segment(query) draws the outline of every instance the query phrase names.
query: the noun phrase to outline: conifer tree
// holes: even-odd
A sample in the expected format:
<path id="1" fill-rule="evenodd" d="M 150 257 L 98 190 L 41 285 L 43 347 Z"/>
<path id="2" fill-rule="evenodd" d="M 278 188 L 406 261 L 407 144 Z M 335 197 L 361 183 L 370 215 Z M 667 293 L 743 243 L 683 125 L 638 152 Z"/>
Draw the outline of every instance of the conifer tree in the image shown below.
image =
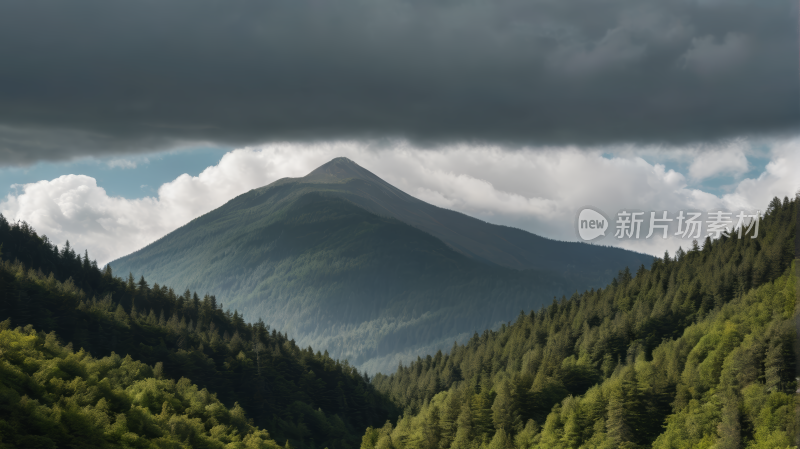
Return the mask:
<path id="1" fill-rule="evenodd" d="M 770 391 L 780 391 L 782 388 L 781 378 L 785 368 L 783 345 L 780 338 L 772 338 L 769 345 L 764 363 L 765 367 L 764 379 L 766 388 Z"/>
<path id="2" fill-rule="evenodd" d="M 464 401 L 457 422 L 457 429 L 455 438 L 451 446 L 451 449 L 470 449 L 472 446 L 471 442 L 474 437 L 473 427 L 472 410 L 469 401 Z"/>
<path id="3" fill-rule="evenodd" d="M 630 427 L 627 422 L 625 394 L 620 387 L 612 389 L 608 402 L 606 426 L 608 437 L 617 447 L 621 447 L 630 441 L 632 434 Z"/>
<path id="4" fill-rule="evenodd" d="M 739 449 L 742 447 L 741 442 L 740 405 L 740 400 L 733 389 L 731 389 L 723 395 L 724 404 L 721 413 L 721 421 L 718 427 L 719 440 L 716 447 L 720 449 Z"/>
<path id="5" fill-rule="evenodd" d="M 511 440 L 508 436 L 505 430 L 501 428 L 495 434 L 492 439 L 490 445 L 489 443 L 488 449 L 513 449 L 513 445 Z"/>

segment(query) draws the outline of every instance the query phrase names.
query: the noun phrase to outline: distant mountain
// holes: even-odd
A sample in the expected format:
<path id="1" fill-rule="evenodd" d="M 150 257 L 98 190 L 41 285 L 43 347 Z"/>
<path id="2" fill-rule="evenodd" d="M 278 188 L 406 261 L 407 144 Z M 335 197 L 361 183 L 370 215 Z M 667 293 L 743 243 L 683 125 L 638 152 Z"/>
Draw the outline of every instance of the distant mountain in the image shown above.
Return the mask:
<path id="1" fill-rule="evenodd" d="M 652 257 L 616 248 L 604 247 L 577 242 L 567 242 L 552 240 L 515 228 L 491 224 L 464 214 L 432 205 L 406 194 L 350 160 L 341 156 L 318 168 L 305 177 L 291 181 L 303 184 L 326 184 L 325 190 L 335 190 L 338 195 L 378 215 L 391 217 L 418 228 L 438 238 L 455 250 L 471 258 L 521 270 L 533 269 L 567 273 L 576 272 L 584 274 L 593 273 L 600 274 L 608 281 L 621 267 L 652 263 Z"/>
<path id="2" fill-rule="evenodd" d="M 225 307 L 238 309 L 247 321 L 261 318 L 270 326 L 287 331 L 303 346 L 309 345 L 369 371 L 393 371 L 397 363 L 468 339 L 474 332 L 495 327 L 516 317 L 520 310 L 536 309 L 558 297 L 608 283 L 619 269 L 651 264 L 652 257 L 619 249 L 584 244 L 553 241 L 516 229 L 489 224 L 462 214 L 436 207 L 407 195 L 346 158 L 337 158 L 302 178 L 286 178 L 244 194 L 136 252 L 111 263 L 116 274 L 144 275 L 149 281 L 215 294 Z"/>

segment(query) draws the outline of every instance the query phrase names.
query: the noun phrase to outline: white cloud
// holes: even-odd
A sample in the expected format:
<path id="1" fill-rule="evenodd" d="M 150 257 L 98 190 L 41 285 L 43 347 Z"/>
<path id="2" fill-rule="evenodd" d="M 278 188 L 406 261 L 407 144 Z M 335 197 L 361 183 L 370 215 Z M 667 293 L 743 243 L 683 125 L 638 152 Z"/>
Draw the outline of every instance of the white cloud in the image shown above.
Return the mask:
<path id="1" fill-rule="evenodd" d="M 740 140 L 733 143 L 726 148 L 710 150 L 711 151 L 698 151 L 696 156 L 691 164 L 689 168 L 689 174 L 692 179 L 699 180 L 710 178 L 724 174 L 741 175 L 745 173 L 749 170 L 749 164 L 746 155 L 747 146 L 744 141 Z"/>
<path id="2" fill-rule="evenodd" d="M 108 196 L 103 188 L 97 186 L 94 178 L 81 175 L 65 175 L 50 181 L 42 181 L 24 185 L 22 193 L 9 195 L 0 206 L 0 211 L 10 220 L 24 220 L 33 225 L 38 232 L 49 236 L 51 240 L 61 245 L 68 239 L 77 250 L 86 249 L 101 262 L 107 262 L 115 257 L 132 251 L 152 241 L 153 237 L 162 235 L 173 228 L 173 224 L 164 205 L 154 198 L 130 200 Z"/>
<path id="3" fill-rule="evenodd" d="M 759 209 L 763 211 L 770 199 L 774 197 L 782 198 L 800 192 L 800 145 L 800 138 L 786 140 L 775 143 L 770 154 L 770 162 L 766 165 L 765 170 L 756 178 L 745 179 L 740 182 L 732 193 L 724 195 L 723 199 L 728 206 L 734 208 L 741 208 L 750 210 Z"/>
<path id="4" fill-rule="evenodd" d="M 24 220 L 61 245 L 67 238 L 75 248 L 85 248 L 102 264 L 136 250 L 244 192 L 284 177 L 300 177 L 336 156 L 346 156 L 407 193 L 441 207 L 457 210 L 490 222 L 518 227 L 550 238 L 576 240 L 573 222 L 580 207 L 591 205 L 611 215 L 624 208 L 648 211 L 697 209 L 762 210 L 773 196 L 791 195 L 800 188 L 800 139 L 775 142 L 769 156 L 771 161 L 759 178 L 741 180 L 730 194 L 719 196 L 687 186 L 687 177 L 658 163 L 650 163 L 628 150 L 584 150 L 576 148 L 545 148 L 510 151 L 490 146 L 453 146 L 435 151 L 415 148 L 405 142 L 377 145 L 359 142 L 343 142 L 312 144 L 276 144 L 236 150 L 225 154 L 219 163 L 196 176 L 182 175 L 160 187 L 156 196 L 132 200 L 110 196 L 89 176 L 71 175 L 21 186 L 0 203 L 0 211 L 10 220 Z M 653 254 L 662 254 L 690 241 L 652 239 L 620 242 L 605 238 L 602 242 Z M 706 172 L 689 169 L 690 178 L 729 169 L 717 167 Z M 741 141 L 718 150 L 739 155 Z M 686 158 L 697 154 L 692 151 L 685 151 Z"/>

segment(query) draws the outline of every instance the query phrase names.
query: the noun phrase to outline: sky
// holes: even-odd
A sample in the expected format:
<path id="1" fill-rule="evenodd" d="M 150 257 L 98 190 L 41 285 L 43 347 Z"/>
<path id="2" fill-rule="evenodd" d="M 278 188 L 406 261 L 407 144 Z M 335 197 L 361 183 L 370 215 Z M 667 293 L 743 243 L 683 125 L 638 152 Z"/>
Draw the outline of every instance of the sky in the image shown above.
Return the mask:
<path id="1" fill-rule="evenodd" d="M 84 0 L 54 4 L 34 1 L 0 3 L 0 201 L 0 212 L 10 220 L 25 220 L 60 246 L 67 240 L 103 264 L 130 253 L 246 191 L 287 176 L 300 177 L 334 157 L 346 156 L 414 197 L 495 223 L 518 227 L 554 239 L 577 240 L 576 216 L 582 207 L 596 207 L 611 219 L 621 210 L 654 211 L 763 210 L 773 196 L 790 196 L 800 190 L 800 106 L 797 1 L 697 0 L 622 1 L 482 0 L 361 0 L 227 1 L 194 0 L 119 2 Z M 607 236 L 595 242 L 659 255 L 691 243 L 681 238 L 617 239 Z"/>

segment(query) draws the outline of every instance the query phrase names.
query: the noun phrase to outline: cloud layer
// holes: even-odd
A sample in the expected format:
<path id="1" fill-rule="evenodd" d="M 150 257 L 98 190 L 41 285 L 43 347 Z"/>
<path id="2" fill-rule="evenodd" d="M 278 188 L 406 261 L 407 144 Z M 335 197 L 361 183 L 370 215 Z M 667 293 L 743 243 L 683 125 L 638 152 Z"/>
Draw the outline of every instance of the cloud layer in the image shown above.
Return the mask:
<path id="1" fill-rule="evenodd" d="M 730 193 L 720 196 L 689 187 L 685 175 L 622 151 L 609 155 L 597 150 L 588 151 L 575 148 L 527 149 L 511 152 L 492 146 L 452 146 L 436 152 L 421 150 L 407 142 L 341 142 L 322 144 L 277 144 L 234 150 L 197 176 L 183 175 L 159 187 L 157 196 L 131 200 L 107 195 L 91 176 L 71 175 L 20 186 L 0 204 L 0 210 L 9 220 L 25 220 L 60 245 L 68 239 L 75 248 L 86 248 L 102 264 L 137 250 L 195 218 L 218 207 L 238 195 L 284 177 L 301 177 L 336 156 L 346 156 L 407 193 L 433 204 L 458 211 L 495 223 L 513 226 L 555 239 L 576 240 L 574 221 L 581 207 L 590 205 L 611 215 L 622 209 L 652 211 L 704 210 L 763 210 L 772 197 L 790 195 L 800 190 L 800 175 L 795 168 L 800 165 L 800 140 L 775 141 L 769 154 L 771 161 L 757 178 L 742 179 Z M 655 238 L 617 242 L 611 237 L 600 242 L 658 255 L 689 243 L 674 238 L 665 240 Z M 716 149 L 718 158 L 735 158 L 742 150 L 742 142 Z"/>
<path id="2" fill-rule="evenodd" d="M 82 0 L 44 5 L 36 0 L 0 4 L 0 164 L 21 164 L 43 159 L 62 159 L 84 154 L 145 151 L 202 141 L 240 145 L 281 140 L 359 139 L 400 137 L 420 145 L 454 141 L 504 144 L 602 144 L 612 142 L 684 142 L 782 131 L 794 126 L 798 119 L 797 2 L 744 0 L 718 1 L 680 0 L 633 2 L 622 0 L 553 2 L 549 0 L 466 1 L 362 0 L 225 1 L 192 0 L 117 2 Z"/>

